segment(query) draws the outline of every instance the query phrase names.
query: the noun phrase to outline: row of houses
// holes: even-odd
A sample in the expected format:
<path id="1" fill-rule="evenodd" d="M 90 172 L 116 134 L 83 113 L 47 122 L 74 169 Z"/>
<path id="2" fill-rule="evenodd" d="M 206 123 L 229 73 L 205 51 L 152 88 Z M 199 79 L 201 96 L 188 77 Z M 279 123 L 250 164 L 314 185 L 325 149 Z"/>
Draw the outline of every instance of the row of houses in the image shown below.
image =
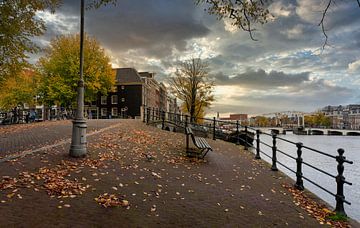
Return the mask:
<path id="1" fill-rule="evenodd" d="M 341 106 L 343 105 L 335 106 L 327 106 L 321 109 L 321 110 L 325 115 L 326 116 L 330 118 L 331 122 L 331 128 L 342 129 L 347 129 L 360 130 L 360 105 L 358 104 L 349 104 L 351 105 Z"/>
<path id="2" fill-rule="evenodd" d="M 176 98 L 170 96 L 165 85 L 156 81 L 155 78 L 155 74 L 150 72 L 139 72 L 133 68 L 118 68 L 114 69 L 115 73 L 115 84 L 113 90 L 106 95 L 99 95 L 97 100 L 85 106 L 85 110 L 88 115 L 92 117 L 103 118 L 117 118 L 122 117 L 129 118 L 136 118 L 140 117 L 144 106 L 154 108 L 159 111 L 163 111 L 175 113 L 179 113 L 180 111 Z"/>

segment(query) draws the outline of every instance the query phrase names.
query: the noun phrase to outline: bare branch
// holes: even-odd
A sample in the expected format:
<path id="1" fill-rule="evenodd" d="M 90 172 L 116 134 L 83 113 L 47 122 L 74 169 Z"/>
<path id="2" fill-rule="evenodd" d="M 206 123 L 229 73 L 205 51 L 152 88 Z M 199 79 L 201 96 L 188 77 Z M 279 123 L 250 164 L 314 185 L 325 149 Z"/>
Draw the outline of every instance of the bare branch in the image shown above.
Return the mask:
<path id="1" fill-rule="evenodd" d="M 323 45 L 322 48 L 325 49 L 325 48 L 328 44 L 328 34 L 327 36 L 324 24 L 324 20 L 332 2 L 332 0 L 329 0 L 327 5 L 322 15 L 322 17 L 320 23 L 319 22 L 318 26 L 321 26 L 322 31 L 324 36 L 325 36 L 325 40 Z"/>

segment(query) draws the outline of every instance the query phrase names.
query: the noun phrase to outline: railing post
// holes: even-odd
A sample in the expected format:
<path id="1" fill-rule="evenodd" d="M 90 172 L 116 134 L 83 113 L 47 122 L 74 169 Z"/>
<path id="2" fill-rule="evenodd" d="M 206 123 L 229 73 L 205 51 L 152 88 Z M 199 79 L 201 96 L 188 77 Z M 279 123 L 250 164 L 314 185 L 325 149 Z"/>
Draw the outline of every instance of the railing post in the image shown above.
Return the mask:
<path id="1" fill-rule="evenodd" d="M 247 135 L 248 137 L 248 128 L 249 127 L 245 126 L 245 136 L 244 137 L 245 141 L 244 145 L 245 143 L 244 147 L 244 150 L 248 150 Z"/>
<path id="2" fill-rule="evenodd" d="M 161 111 L 162 125 L 162 130 L 164 130 L 165 126 L 165 112 L 163 111 Z"/>
<path id="3" fill-rule="evenodd" d="M 146 121 L 148 125 L 150 118 L 150 109 L 148 106 L 147 110 Z"/>
<path id="4" fill-rule="evenodd" d="M 184 132 L 186 135 L 186 152 L 190 151 L 189 150 L 189 136 L 190 135 L 186 134 L 186 129 L 188 126 L 188 117 L 189 116 L 185 115 L 185 125 Z"/>
<path id="5" fill-rule="evenodd" d="M 237 119 L 236 126 L 236 145 L 239 145 L 240 144 L 239 139 L 239 122 Z"/>
<path id="6" fill-rule="evenodd" d="M 273 141 L 271 142 L 273 142 L 272 153 L 272 165 L 271 170 L 274 171 L 278 171 L 276 164 L 277 161 L 276 154 L 277 149 L 276 144 L 276 134 L 272 134 Z"/>
<path id="7" fill-rule="evenodd" d="M 213 117 L 213 140 L 216 140 L 216 134 L 215 136 L 216 132 L 215 134 L 216 128 L 216 119 L 217 118 Z"/>
<path id="8" fill-rule="evenodd" d="M 261 159 L 260 154 L 260 131 L 258 128 L 256 131 L 256 152 L 255 159 Z"/>
<path id="9" fill-rule="evenodd" d="M 155 108 L 153 106 L 152 111 L 152 121 L 156 120 L 155 119 Z"/>
<path id="10" fill-rule="evenodd" d="M 296 160 L 297 165 L 296 176 L 296 182 L 294 186 L 299 190 L 304 190 L 303 182 L 302 177 L 303 176 L 302 171 L 302 164 L 303 160 L 301 156 L 302 154 L 302 149 L 301 151 L 303 144 L 301 142 L 297 142 L 299 143 L 296 143 L 297 149 L 297 156 L 298 156 Z"/>
<path id="11" fill-rule="evenodd" d="M 344 163 L 346 159 L 347 158 L 343 156 L 344 152 L 344 149 L 340 148 L 337 151 L 339 155 L 335 157 L 338 164 L 337 166 L 338 174 L 336 177 L 337 186 L 336 201 L 336 206 L 335 211 L 338 215 L 339 214 L 347 216 L 344 209 L 344 202 L 345 198 L 344 193 L 344 189 L 345 177 L 343 176 L 344 168 L 343 163 Z"/>
<path id="12" fill-rule="evenodd" d="M 143 109 L 143 123 L 147 122 L 146 121 L 146 107 L 144 104 Z"/>

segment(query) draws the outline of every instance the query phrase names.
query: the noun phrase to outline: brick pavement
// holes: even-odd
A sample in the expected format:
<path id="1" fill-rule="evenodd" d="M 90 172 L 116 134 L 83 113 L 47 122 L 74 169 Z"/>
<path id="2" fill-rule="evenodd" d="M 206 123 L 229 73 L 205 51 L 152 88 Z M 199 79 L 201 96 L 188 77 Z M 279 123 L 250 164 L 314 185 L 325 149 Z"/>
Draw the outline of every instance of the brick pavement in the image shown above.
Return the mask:
<path id="1" fill-rule="evenodd" d="M 0 163 L 0 190 L 0 226 L 33 227 L 200 227 L 318 227 L 319 223 L 298 206 L 294 204 L 293 199 L 282 184 L 293 182 L 279 172 L 275 173 L 269 170 L 269 166 L 262 161 L 255 161 L 252 154 L 232 144 L 218 140 L 209 142 L 215 150 L 209 153 L 204 161 L 186 158 L 184 154 L 184 135 L 160 130 L 135 120 L 122 120 L 120 126 L 89 137 L 88 156 L 84 159 L 73 159 L 68 157 L 67 152 L 70 145 L 66 144 L 48 150 L 26 156 L 11 162 Z M 120 198 L 128 201 L 131 205 L 124 207 L 104 208 L 93 199 L 104 193 L 115 194 Z M 62 190 L 56 194 L 48 187 L 54 172 L 61 183 L 71 183 L 54 188 Z M 68 186 L 83 186 L 75 190 Z M 143 155 L 148 155 L 154 158 L 149 160 Z M 4 186 L 15 180 L 14 184 Z M 64 193 L 71 190 L 71 194 Z"/>
<path id="2" fill-rule="evenodd" d="M 69 120 L 62 120 L 60 121 L 55 121 L 34 123 L 28 124 L 6 125 L 0 125 L 0 158 L 4 157 L 10 154 L 17 153 L 27 150 L 35 149 L 46 145 L 53 144 L 62 140 L 71 138 L 72 126 L 72 122 Z M 88 120 L 87 124 L 88 126 L 87 132 L 91 132 L 116 124 L 119 120 L 114 119 L 112 120 Z"/>

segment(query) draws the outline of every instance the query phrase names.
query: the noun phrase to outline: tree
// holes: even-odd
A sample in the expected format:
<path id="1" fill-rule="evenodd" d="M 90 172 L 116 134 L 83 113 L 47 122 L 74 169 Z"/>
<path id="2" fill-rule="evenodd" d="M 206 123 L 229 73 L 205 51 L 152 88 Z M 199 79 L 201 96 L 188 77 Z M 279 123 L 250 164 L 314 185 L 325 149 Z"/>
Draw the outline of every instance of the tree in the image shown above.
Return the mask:
<path id="1" fill-rule="evenodd" d="M 327 128 L 331 126 L 331 119 L 328 117 L 323 114 L 325 113 L 319 112 L 316 113 L 310 116 L 305 116 L 305 121 L 306 125 L 310 126 L 311 127 L 327 127 Z"/>
<path id="2" fill-rule="evenodd" d="M 196 4 L 207 4 L 206 11 L 212 15 L 216 15 L 220 19 L 229 18 L 232 22 L 233 25 L 249 33 L 249 35 L 252 40 L 256 40 L 253 35 L 254 27 L 258 24 L 263 24 L 268 23 L 269 19 L 273 17 L 271 13 L 268 8 L 273 0 L 196 0 Z M 323 48 L 327 45 L 328 37 L 324 23 L 324 20 L 331 6 L 337 3 L 342 3 L 342 1 L 336 0 L 327 0 L 324 8 L 322 12 L 322 17 L 318 24 L 321 28 L 325 39 L 323 46 Z M 358 5 L 360 9 L 360 0 L 352 0 L 353 3 Z M 318 4 L 322 1 L 317 1 L 319 2 L 314 4 Z M 347 5 L 349 2 L 347 0 Z"/>
<path id="3" fill-rule="evenodd" d="M 199 117 L 204 115 L 206 108 L 210 106 L 211 102 L 214 101 L 214 96 L 212 95 L 214 83 L 208 79 L 208 67 L 206 63 L 203 63 L 201 59 L 194 59 L 193 59 L 182 62 L 176 72 L 174 76 L 170 78 L 170 82 L 171 89 L 175 96 L 180 100 L 184 102 L 184 106 L 185 110 L 190 116 L 192 121 L 196 122 Z"/>
<path id="4" fill-rule="evenodd" d="M 50 42 L 50 46 L 45 51 L 45 56 L 39 59 L 38 69 L 42 79 L 40 92 L 44 102 L 48 104 L 56 104 L 67 107 L 73 104 L 76 100 L 76 90 L 79 77 L 79 62 L 80 64 L 79 53 L 80 47 L 79 43 L 80 35 L 64 35 L 57 37 Z M 106 95 L 111 89 L 114 83 L 115 76 L 110 63 L 110 57 L 107 56 L 96 39 L 86 36 L 84 40 L 84 70 L 85 92 L 85 101 L 89 102 L 95 99 L 98 93 Z"/>
<path id="5" fill-rule="evenodd" d="M 255 126 L 261 127 L 265 127 L 269 126 L 269 119 L 267 117 L 261 116 L 256 116 L 255 119 Z"/>
<path id="6" fill-rule="evenodd" d="M 3 87 L 0 91 L 0 109 L 9 110 L 17 106 L 24 106 L 25 103 L 29 105 L 33 105 L 35 101 L 34 98 L 36 95 L 36 91 L 37 79 L 35 74 L 33 70 L 28 69 L 23 71 L 19 74 L 14 77 L 9 78 L 4 82 Z"/>
<path id="7" fill-rule="evenodd" d="M 36 53 L 39 49 L 30 38 L 44 34 L 45 28 L 44 21 L 35 15 L 39 11 L 43 11 L 49 9 L 53 11 L 60 4 L 58 0 L 0 0 L 0 69 L 1 67 L 0 76 L 0 86 L 7 78 L 17 76 L 24 68 L 28 66 L 27 57 L 28 59 L 27 53 Z"/>

